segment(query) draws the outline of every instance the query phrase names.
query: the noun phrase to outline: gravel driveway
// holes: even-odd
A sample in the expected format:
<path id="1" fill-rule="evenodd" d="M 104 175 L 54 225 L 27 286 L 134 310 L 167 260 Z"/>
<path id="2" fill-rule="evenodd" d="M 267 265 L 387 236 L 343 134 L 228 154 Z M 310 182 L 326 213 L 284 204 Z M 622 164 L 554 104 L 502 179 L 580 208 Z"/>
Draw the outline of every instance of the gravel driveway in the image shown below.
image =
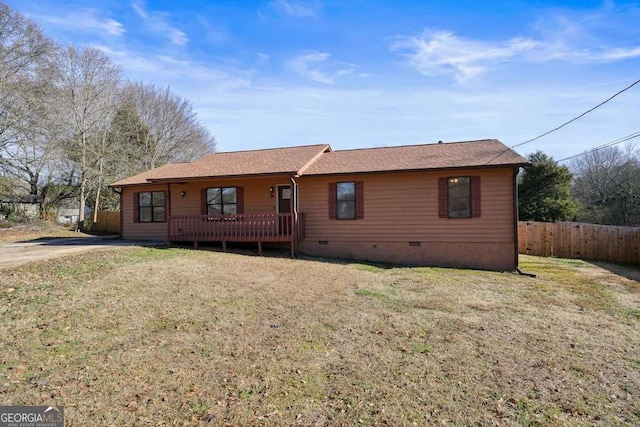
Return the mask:
<path id="1" fill-rule="evenodd" d="M 51 259 L 79 253 L 100 250 L 117 247 L 140 245 L 156 245 L 160 242 L 142 241 L 130 241 L 111 238 L 97 237 L 83 238 L 63 238 L 41 239 L 27 242 L 9 243 L 0 243 L 0 269 L 11 267 L 36 260 Z"/>

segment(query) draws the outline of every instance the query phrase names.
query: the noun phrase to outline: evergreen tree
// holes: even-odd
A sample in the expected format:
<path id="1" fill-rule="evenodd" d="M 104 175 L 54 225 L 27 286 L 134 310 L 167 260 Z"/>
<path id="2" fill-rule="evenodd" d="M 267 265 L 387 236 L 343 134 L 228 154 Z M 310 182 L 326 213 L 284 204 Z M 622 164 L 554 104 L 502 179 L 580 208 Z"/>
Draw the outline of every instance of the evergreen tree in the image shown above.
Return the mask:
<path id="1" fill-rule="evenodd" d="M 568 167 L 558 165 L 553 158 L 540 151 L 528 155 L 528 159 L 533 164 L 526 168 L 519 184 L 519 220 L 527 220 L 551 222 L 573 220 L 577 212 L 577 204 L 571 194 L 571 187 L 572 175 Z"/>
<path id="2" fill-rule="evenodd" d="M 144 164 L 144 160 L 148 155 L 148 151 L 154 151 L 154 140 L 147 125 L 141 119 L 135 107 L 131 101 L 126 99 L 118 108 L 114 116 L 109 133 L 109 137 L 114 147 L 116 147 L 120 154 L 111 156 L 109 167 L 114 174 L 115 180 L 142 172 L 148 169 Z M 169 161 L 164 159 L 163 164 Z"/>

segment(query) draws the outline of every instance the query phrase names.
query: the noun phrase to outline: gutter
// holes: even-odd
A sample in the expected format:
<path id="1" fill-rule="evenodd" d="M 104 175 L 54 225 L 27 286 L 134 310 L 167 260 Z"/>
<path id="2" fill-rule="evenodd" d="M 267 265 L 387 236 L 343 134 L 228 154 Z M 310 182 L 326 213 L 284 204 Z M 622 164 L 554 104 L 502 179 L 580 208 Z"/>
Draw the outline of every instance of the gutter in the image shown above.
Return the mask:
<path id="1" fill-rule="evenodd" d="M 363 171 L 348 171 L 344 170 L 332 172 L 320 173 L 306 173 L 300 174 L 308 177 L 344 175 L 362 175 L 398 173 L 432 172 L 454 171 L 465 170 L 492 169 L 496 169 L 517 167 L 517 168 L 530 165 L 530 163 L 510 163 L 508 164 L 483 165 L 446 167 L 409 169 L 392 169 Z"/>

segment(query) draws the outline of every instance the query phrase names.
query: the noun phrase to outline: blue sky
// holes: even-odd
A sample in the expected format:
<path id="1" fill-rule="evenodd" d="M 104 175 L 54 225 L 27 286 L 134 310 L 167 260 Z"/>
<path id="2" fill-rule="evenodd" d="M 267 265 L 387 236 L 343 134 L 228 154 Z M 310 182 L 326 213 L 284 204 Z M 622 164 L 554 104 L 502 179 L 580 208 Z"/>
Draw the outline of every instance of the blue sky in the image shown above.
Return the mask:
<path id="1" fill-rule="evenodd" d="M 640 78 L 640 2 L 565 1 L 399 1 L 282 0 L 264 1 L 103 1 L 10 0 L 6 3 L 39 23 L 47 34 L 61 44 L 94 45 L 107 52 L 128 78 L 166 86 L 192 101 L 199 118 L 215 134 L 220 151 L 325 143 L 341 149 L 491 138 L 498 138 L 511 147 L 569 120 Z M 640 84 L 584 118 L 544 138 L 516 149 L 524 155 L 539 149 L 560 159 L 640 130 Z"/>

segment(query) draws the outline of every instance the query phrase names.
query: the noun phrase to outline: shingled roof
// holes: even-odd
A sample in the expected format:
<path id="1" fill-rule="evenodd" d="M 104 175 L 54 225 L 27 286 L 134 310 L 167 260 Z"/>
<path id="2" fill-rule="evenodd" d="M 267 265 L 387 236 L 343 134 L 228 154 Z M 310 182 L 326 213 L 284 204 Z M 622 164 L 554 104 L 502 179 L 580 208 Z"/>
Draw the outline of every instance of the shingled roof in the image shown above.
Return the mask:
<path id="1" fill-rule="evenodd" d="M 182 163 L 168 164 L 116 182 L 111 186 L 116 187 L 148 183 L 226 177 L 277 174 L 318 175 L 436 169 L 507 166 L 519 166 L 528 164 L 527 160 L 496 139 L 487 140 L 376 148 L 334 151 L 327 144 L 260 150 L 215 153 L 190 163 Z"/>
<path id="2" fill-rule="evenodd" d="M 324 154 L 305 171 L 303 175 L 314 175 L 373 172 L 419 170 L 511 165 L 524 165 L 529 164 L 527 160 L 496 139 L 486 139 L 486 140 L 389 147 L 335 151 Z"/>
<path id="3" fill-rule="evenodd" d="M 168 164 L 116 182 L 111 186 L 116 187 L 162 181 L 169 181 L 185 179 L 212 178 L 235 176 L 244 176 L 274 174 L 298 174 L 303 172 L 307 166 L 326 151 L 330 151 L 330 147 L 325 144 L 307 146 L 232 152 L 220 152 L 209 155 L 190 163 L 182 163 Z"/>

